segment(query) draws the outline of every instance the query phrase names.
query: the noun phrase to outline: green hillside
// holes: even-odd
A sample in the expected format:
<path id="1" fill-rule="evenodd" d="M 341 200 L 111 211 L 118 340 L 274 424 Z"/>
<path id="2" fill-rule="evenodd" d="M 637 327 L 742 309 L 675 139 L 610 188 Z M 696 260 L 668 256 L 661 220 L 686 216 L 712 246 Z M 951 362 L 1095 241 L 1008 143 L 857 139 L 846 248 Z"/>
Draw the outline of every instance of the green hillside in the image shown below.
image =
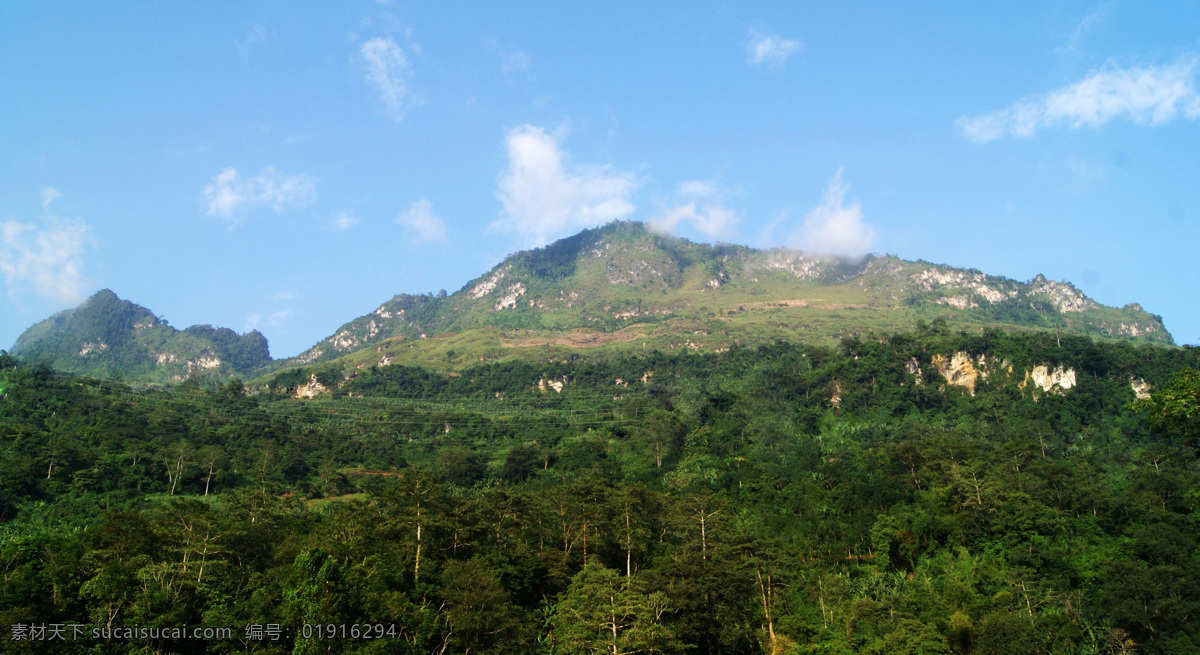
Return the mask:
<path id="1" fill-rule="evenodd" d="M 518 252 L 450 296 L 399 294 L 366 315 L 349 322 L 299 356 L 275 362 L 272 369 L 336 360 L 357 368 L 403 362 L 443 367 L 458 367 L 510 357 L 529 357 L 542 360 L 590 354 L 605 355 L 655 349 L 718 352 L 729 348 L 784 340 L 793 343 L 832 345 L 845 337 L 915 329 L 919 322 L 944 318 L 952 327 L 977 330 L 987 326 L 1173 344 L 1160 319 L 1135 304 L 1118 309 L 1100 305 L 1069 284 L 1038 277 L 1026 283 L 973 271 L 885 256 L 850 260 L 822 258 L 784 249 L 762 250 L 736 245 L 712 245 L 656 234 L 637 222 L 617 222 L 566 238 L 539 249 Z"/>
<path id="2" fill-rule="evenodd" d="M 1200 464 L 1200 379 L 1195 350 L 1040 332 L 957 332 L 938 321 L 919 331 L 875 339 L 846 339 L 835 348 L 779 343 L 720 352 L 654 351 L 544 363 L 512 358 L 442 372 L 399 364 L 362 371 L 334 393 L 299 400 L 286 387 L 250 395 L 236 382 L 213 388 L 188 382 L 163 391 L 59 374 L 0 355 L 0 621 L 8 625 L 235 626 L 231 636 L 200 641 L 160 637 L 79 640 L 69 652 L 276 653 L 609 653 L 967 655 L 1109 654 L 1186 655 L 1200 650 Z M 5 639 L 0 652 L 66 653 L 57 643 Z M 251 625 L 280 627 L 275 638 L 246 636 Z"/>
<path id="3" fill-rule="evenodd" d="M 698 243 L 654 233 L 638 222 L 617 222 L 563 239 L 542 248 L 516 253 L 451 295 L 397 295 L 366 315 L 356 318 L 296 357 L 270 361 L 265 338 L 256 331 L 240 336 L 228 329 L 199 326 L 177 331 L 148 310 L 102 290 L 82 305 L 30 327 L 18 340 L 12 354 L 41 361 L 59 370 L 157 384 L 179 382 L 189 377 L 257 379 L 279 371 L 322 364 L 350 371 L 405 362 L 447 370 L 511 358 L 547 361 L 578 357 L 607 357 L 651 350 L 710 352 L 776 342 L 832 346 L 844 338 L 909 331 L 939 319 L 952 328 L 976 331 L 987 328 L 1096 336 L 1107 339 L 1173 344 L 1160 318 L 1133 304 L 1119 309 L 1100 305 L 1071 285 L 1036 277 L 1028 283 L 920 261 L 905 261 L 892 256 L 870 256 L 856 260 L 824 258 L 785 249 L 761 250 L 739 245 Z"/>
<path id="4" fill-rule="evenodd" d="M 271 361 L 266 338 L 256 330 L 240 336 L 231 329 L 200 325 L 178 330 L 146 308 L 118 297 L 115 293 L 106 289 L 96 293 L 78 307 L 61 312 L 27 329 L 18 339 L 12 351 L 15 356 L 47 365 L 57 370 L 108 378 L 113 377 L 152 383 L 173 383 L 192 377 L 222 379 L 255 371 Z"/>

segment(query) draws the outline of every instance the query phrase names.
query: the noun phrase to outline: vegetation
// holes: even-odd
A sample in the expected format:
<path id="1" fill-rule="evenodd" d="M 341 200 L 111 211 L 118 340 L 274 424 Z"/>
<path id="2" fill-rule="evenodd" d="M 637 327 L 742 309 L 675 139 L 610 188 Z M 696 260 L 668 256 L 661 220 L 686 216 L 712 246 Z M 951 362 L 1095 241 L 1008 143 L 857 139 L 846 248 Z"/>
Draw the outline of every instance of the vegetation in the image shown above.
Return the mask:
<path id="1" fill-rule="evenodd" d="M 80 641 L 73 652 L 730 653 L 1192 653 L 1200 649 L 1200 588 L 1197 352 L 1051 333 L 956 332 L 937 320 L 907 334 L 845 339 L 835 348 L 779 342 L 721 352 L 658 351 L 601 358 L 510 359 L 440 370 L 399 365 L 357 368 L 331 362 L 279 373 L 266 388 L 192 381 L 168 390 L 138 389 L 110 380 L 70 376 L 0 354 L 0 624 L 84 623 L 95 626 L 238 626 L 231 640 Z M 985 360 L 973 392 L 948 383 L 931 362 L 958 353 Z M 302 625 L 394 625 L 387 639 L 323 639 Z M 1077 383 L 1068 389 L 1034 387 L 1023 373 L 1039 366 L 1072 370 Z M 57 652 L 55 643 L 0 639 L 6 652 Z M 246 624 L 282 625 L 278 640 L 247 638 Z M 290 394 L 315 379 L 329 390 L 309 401 Z M 1147 381 L 1156 394 L 1136 403 L 1131 381 Z"/>
<path id="2" fill-rule="evenodd" d="M 200 325 L 179 331 L 144 307 L 120 298 L 108 289 L 98 292 L 77 308 L 62 312 L 31 327 L 18 340 L 13 352 L 25 359 L 38 362 L 58 370 L 105 378 L 120 378 L 144 383 L 165 384 L 194 376 L 223 379 L 246 374 L 266 366 L 271 360 L 266 338 L 256 330 L 240 336 L 231 329 Z"/>
<path id="3" fill-rule="evenodd" d="M 942 318 L 962 329 L 998 327 L 1172 344 L 1171 337 L 1158 318 L 1133 305 L 1118 309 L 1099 305 L 1070 285 L 1051 282 L 1039 276 L 1029 283 L 923 262 L 909 262 L 890 255 L 852 260 L 819 258 L 787 250 L 764 251 L 738 245 L 697 243 L 653 233 L 638 222 L 616 222 L 554 242 L 546 247 L 515 253 L 450 296 L 399 294 L 370 313 L 349 322 L 297 358 L 276 362 L 262 373 L 303 364 L 335 360 L 350 366 L 375 363 L 385 356 L 393 361 L 456 368 L 509 357 L 541 357 L 540 348 L 570 343 L 570 350 L 607 356 L 651 349 L 674 349 L 680 345 L 704 351 L 784 341 L 834 347 L 847 336 L 910 331 L 918 321 Z M 471 340 L 473 347 L 444 346 L 446 340 Z M 460 354 L 459 361 L 446 361 L 445 349 Z"/>

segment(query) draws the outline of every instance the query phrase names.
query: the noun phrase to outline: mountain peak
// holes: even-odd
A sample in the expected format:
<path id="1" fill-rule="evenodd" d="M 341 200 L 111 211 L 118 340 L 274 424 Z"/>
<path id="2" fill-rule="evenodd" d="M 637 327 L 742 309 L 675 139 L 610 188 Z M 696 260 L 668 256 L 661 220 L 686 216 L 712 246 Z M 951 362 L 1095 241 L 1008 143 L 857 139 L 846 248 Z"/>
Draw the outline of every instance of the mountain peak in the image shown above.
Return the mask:
<path id="1" fill-rule="evenodd" d="M 279 364 L 305 364 L 363 353 L 359 365 L 390 362 L 395 357 L 445 349 L 459 356 L 460 349 L 437 345 L 442 339 L 470 341 L 473 360 L 512 356 L 515 343 L 582 344 L 619 348 L 617 344 L 707 350 L 778 339 L 831 344 L 848 335 L 873 331 L 896 332 L 912 329 L 919 321 L 942 317 L 961 328 L 977 325 L 1026 330 L 1049 329 L 1114 338 L 1173 343 L 1159 319 L 1132 305 L 1121 309 L 1102 306 L 1068 283 L 1052 281 L 1040 274 L 1027 284 L 974 270 L 872 255 L 852 259 L 829 257 L 783 248 L 764 250 L 742 245 L 701 243 L 657 233 L 641 222 L 619 221 L 582 231 L 538 248 L 516 252 L 448 297 L 397 295 L 369 314 L 348 323 L 298 357 Z"/>
<path id="2" fill-rule="evenodd" d="M 110 289 L 101 289 L 75 308 L 66 310 L 30 327 L 18 339 L 11 352 L 17 356 L 46 363 L 59 370 L 109 377 L 121 377 L 156 382 L 178 381 L 192 375 L 226 377 L 237 374 L 247 374 L 270 363 L 267 339 L 255 330 L 242 336 L 228 328 L 215 328 L 209 325 L 194 326 L 182 331 L 177 330 L 143 306 L 121 298 Z"/>

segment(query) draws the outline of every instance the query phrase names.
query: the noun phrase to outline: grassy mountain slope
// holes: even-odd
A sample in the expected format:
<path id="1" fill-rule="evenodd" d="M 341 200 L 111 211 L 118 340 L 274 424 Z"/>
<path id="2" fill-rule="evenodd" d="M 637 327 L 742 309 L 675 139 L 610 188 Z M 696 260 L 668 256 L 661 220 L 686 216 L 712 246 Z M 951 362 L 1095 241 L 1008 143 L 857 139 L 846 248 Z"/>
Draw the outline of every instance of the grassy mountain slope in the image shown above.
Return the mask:
<path id="1" fill-rule="evenodd" d="M 1134 304 L 1119 309 L 1100 305 L 1071 285 L 1037 277 L 1026 283 L 969 270 L 887 256 L 848 260 L 822 258 L 786 249 L 760 250 L 740 245 L 711 245 L 655 234 L 637 222 L 617 222 L 568 237 L 536 250 L 518 252 L 450 296 L 399 294 L 366 315 L 349 322 L 301 355 L 274 363 L 272 369 L 336 360 L 358 367 L 404 362 L 456 367 L 513 356 L 553 359 L 586 353 L 604 354 L 656 348 L 707 351 L 777 340 L 829 345 L 846 336 L 912 329 L 919 322 L 942 318 L 959 328 L 990 326 L 1024 330 L 1046 330 L 1168 344 L 1174 343 L 1159 318 Z"/>
<path id="2" fill-rule="evenodd" d="M 266 338 L 256 330 L 240 336 L 231 329 L 200 325 L 177 331 L 146 308 L 118 297 L 115 293 L 106 289 L 96 293 L 78 307 L 61 312 L 30 327 L 18 338 L 12 353 L 24 359 L 45 363 L 58 370 L 104 377 L 117 377 L 155 383 L 177 382 L 194 375 L 218 378 L 247 374 L 271 362 Z"/>

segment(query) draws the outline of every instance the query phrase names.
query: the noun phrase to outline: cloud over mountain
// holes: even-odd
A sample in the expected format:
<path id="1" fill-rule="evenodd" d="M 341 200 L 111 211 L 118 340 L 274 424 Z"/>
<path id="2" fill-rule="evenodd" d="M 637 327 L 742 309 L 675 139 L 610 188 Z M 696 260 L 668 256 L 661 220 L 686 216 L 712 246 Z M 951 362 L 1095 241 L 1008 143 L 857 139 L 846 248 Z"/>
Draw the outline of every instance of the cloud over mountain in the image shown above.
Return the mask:
<path id="1" fill-rule="evenodd" d="M 613 170 L 609 165 L 571 165 L 568 154 L 560 147 L 566 131 L 559 135 L 547 134 L 543 128 L 531 125 L 524 125 L 508 131 L 505 140 L 508 163 L 499 175 L 497 197 L 503 205 L 501 218 L 493 222 L 488 229 L 516 235 L 526 246 L 543 245 L 553 239 L 579 230 L 628 217 L 636 208 L 629 198 L 641 183 L 633 173 Z"/>
<path id="2" fill-rule="evenodd" d="M 842 182 L 842 169 L 828 183 L 822 201 L 807 214 L 792 236 L 790 245 L 810 252 L 858 257 L 867 254 L 875 243 L 876 228 L 865 222 L 860 202 L 855 201 L 847 205 L 845 199 L 849 187 Z"/>

